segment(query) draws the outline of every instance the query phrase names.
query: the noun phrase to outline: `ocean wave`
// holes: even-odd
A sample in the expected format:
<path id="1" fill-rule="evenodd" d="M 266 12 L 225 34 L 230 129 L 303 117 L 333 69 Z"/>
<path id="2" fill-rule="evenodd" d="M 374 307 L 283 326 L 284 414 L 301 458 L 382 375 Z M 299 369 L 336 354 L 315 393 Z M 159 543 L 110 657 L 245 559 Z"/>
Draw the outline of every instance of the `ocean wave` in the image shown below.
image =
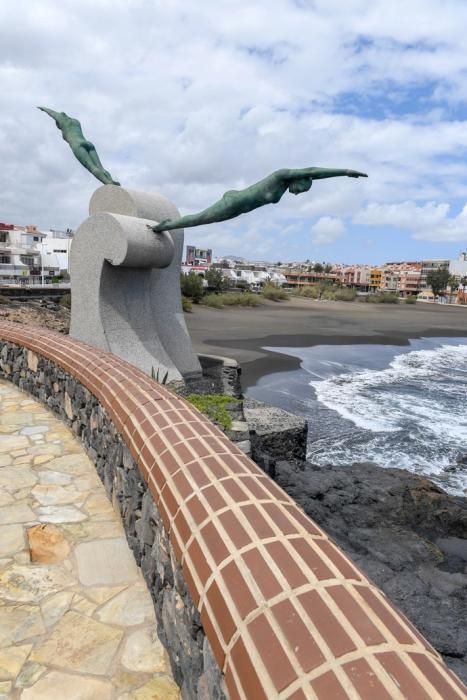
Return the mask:
<path id="1" fill-rule="evenodd" d="M 457 345 L 446 345 L 433 349 L 417 350 L 396 356 L 385 369 L 352 370 L 310 382 L 320 403 L 354 425 L 353 429 L 334 426 L 341 433 L 324 435 L 311 443 L 309 458 L 318 463 L 330 463 L 339 464 L 368 461 L 385 466 L 396 466 L 432 476 L 440 475 L 466 459 L 467 451 L 467 413 L 465 404 L 467 361 L 467 344 Z M 458 490 L 460 477 L 451 476 L 450 480 Z"/>

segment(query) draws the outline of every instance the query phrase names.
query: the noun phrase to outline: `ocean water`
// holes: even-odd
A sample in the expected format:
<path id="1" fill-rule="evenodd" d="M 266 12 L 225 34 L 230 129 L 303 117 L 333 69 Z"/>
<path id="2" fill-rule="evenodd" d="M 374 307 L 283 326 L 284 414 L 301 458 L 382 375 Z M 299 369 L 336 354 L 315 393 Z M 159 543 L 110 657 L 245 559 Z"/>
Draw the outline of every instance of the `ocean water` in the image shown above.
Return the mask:
<path id="1" fill-rule="evenodd" d="M 273 374 L 263 378 L 246 392 L 251 396 L 304 416 L 309 420 L 308 460 L 316 464 L 346 465 L 359 462 L 370 462 L 383 467 L 397 467 L 428 476 L 450 493 L 467 496 L 467 338 L 432 338 L 412 340 L 408 346 L 369 345 L 319 346 L 308 348 L 266 348 L 270 350 L 300 357 L 301 369 L 295 372 Z"/>

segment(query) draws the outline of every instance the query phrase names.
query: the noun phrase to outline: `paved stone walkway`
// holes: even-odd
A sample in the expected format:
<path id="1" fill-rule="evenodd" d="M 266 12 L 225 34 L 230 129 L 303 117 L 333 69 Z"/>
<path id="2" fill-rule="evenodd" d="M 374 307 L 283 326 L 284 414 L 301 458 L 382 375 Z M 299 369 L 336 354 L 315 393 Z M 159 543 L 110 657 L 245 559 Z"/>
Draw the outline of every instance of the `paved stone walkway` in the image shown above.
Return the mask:
<path id="1" fill-rule="evenodd" d="M 128 546 L 120 523 L 108 500 L 94 467 L 69 429 L 42 406 L 7 382 L 0 380 L 0 699 L 43 700 L 178 700 L 179 691 L 171 676 L 167 656 L 155 633 L 156 623 L 151 599 Z"/>

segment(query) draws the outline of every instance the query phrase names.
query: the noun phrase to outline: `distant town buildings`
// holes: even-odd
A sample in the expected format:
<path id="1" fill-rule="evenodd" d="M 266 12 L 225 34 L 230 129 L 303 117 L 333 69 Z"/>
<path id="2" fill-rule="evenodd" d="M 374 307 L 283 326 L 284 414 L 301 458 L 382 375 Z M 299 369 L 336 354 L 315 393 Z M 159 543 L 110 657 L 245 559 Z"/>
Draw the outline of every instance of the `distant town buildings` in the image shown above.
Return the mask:
<path id="1" fill-rule="evenodd" d="M 201 266 L 205 265 L 209 266 L 212 262 L 212 249 L 201 249 L 187 244 L 186 249 L 186 260 L 185 264 L 188 266 Z"/>
<path id="2" fill-rule="evenodd" d="M 467 253 L 462 251 L 456 260 L 451 260 L 449 263 L 449 271 L 451 275 L 458 277 L 463 278 L 467 276 Z"/>
<path id="3" fill-rule="evenodd" d="M 452 277 L 451 286 L 457 293 L 457 300 L 462 304 L 467 294 L 467 253 L 462 252 L 456 260 L 436 259 L 413 261 L 391 261 L 379 266 L 356 264 L 352 265 L 319 263 L 308 260 L 289 263 L 249 262 L 243 258 L 233 255 L 217 258 L 212 258 L 212 251 L 203 251 L 192 246 L 187 246 L 187 264 L 182 265 L 182 273 L 194 272 L 203 277 L 211 267 L 221 269 L 224 276 L 229 282 L 231 287 L 246 287 L 256 289 L 267 283 L 271 283 L 291 289 L 326 284 L 335 284 L 354 289 L 361 293 L 375 293 L 382 292 L 395 293 L 402 297 L 415 296 L 430 298 L 431 292 L 427 282 L 429 272 L 435 270 L 448 270 Z M 209 256 L 214 262 L 208 263 Z"/>
<path id="4" fill-rule="evenodd" d="M 70 251 L 73 238 L 73 233 L 71 230 L 63 231 L 52 229 L 45 236 L 42 240 L 41 254 L 43 255 L 44 265 L 47 270 L 58 270 L 58 274 L 69 274 L 69 267 Z"/>
<path id="5" fill-rule="evenodd" d="M 39 284 L 49 282 L 61 275 L 69 273 L 69 253 L 73 232 L 52 230 L 47 232 L 41 231 L 34 225 L 23 226 L 12 223 L 0 223 L 0 284 Z"/>
<path id="6" fill-rule="evenodd" d="M 415 296 L 428 299 L 433 296 L 427 282 L 427 275 L 434 270 L 447 270 L 452 278 L 449 287 L 459 303 L 467 303 L 467 252 L 461 252 L 456 260 L 444 258 L 414 261 L 391 261 L 379 266 L 359 264 L 352 265 L 323 263 L 308 260 L 288 263 L 252 262 L 234 254 L 227 256 L 214 258 L 212 250 L 186 245 L 186 260 L 182 265 L 181 271 L 185 274 L 192 272 L 204 277 L 211 267 L 220 269 L 231 287 L 257 289 L 268 283 L 290 289 L 327 284 L 333 284 L 355 289 L 360 293 L 392 292 L 402 297 Z M 55 280 L 68 277 L 70 252 L 73 239 L 73 230 L 60 231 L 55 229 L 43 232 L 33 225 L 22 226 L 12 223 L 0 223 L 0 285 L 25 284 L 46 284 Z"/>

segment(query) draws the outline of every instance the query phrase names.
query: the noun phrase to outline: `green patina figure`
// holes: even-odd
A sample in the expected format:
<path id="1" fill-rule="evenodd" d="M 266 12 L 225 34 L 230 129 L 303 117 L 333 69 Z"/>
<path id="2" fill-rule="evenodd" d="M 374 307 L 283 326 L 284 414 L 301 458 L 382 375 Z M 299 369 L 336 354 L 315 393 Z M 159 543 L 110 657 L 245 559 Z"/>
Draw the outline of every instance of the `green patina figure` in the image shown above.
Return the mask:
<path id="1" fill-rule="evenodd" d="M 364 173 L 347 169 L 339 169 L 311 167 L 299 169 L 280 169 L 254 184 L 242 190 L 229 190 L 217 202 L 200 212 L 175 219 L 167 219 L 150 228 L 155 232 L 198 226 L 228 220 L 268 204 L 277 203 L 287 190 L 296 195 L 307 191 L 311 188 L 313 180 L 344 176 L 356 178 L 368 176 Z M 85 139 L 79 121 L 62 112 L 58 112 L 45 107 L 37 107 L 54 119 L 57 127 L 61 130 L 63 138 L 70 146 L 75 156 L 85 168 L 104 184 L 119 185 L 103 167 L 93 144 Z"/>
<path id="2" fill-rule="evenodd" d="M 296 195 L 307 191 L 311 188 L 313 180 L 344 176 L 356 178 L 368 176 L 364 173 L 347 169 L 337 169 L 313 167 L 299 169 L 279 169 L 265 178 L 242 190 L 230 190 L 225 193 L 222 198 L 206 209 L 196 214 L 188 215 L 175 219 L 167 219 L 152 227 L 153 231 L 158 232 L 180 228 L 191 227 L 223 221 L 231 219 L 265 205 L 278 202 L 287 190 Z"/>
<path id="3" fill-rule="evenodd" d="M 120 183 L 113 180 L 109 172 L 105 170 L 100 160 L 94 145 L 84 137 L 80 123 L 77 119 L 70 117 L 65 112 L 57 112 L 51 109 L 44 107 L 37 108 L 46 113 L 55 120 L 57 128 L 61 130 L 63 138 L 70 146 L 75 156 L 84 167 L 88 170 L 100 181 L 105 184 L 119 185 Z"/>

